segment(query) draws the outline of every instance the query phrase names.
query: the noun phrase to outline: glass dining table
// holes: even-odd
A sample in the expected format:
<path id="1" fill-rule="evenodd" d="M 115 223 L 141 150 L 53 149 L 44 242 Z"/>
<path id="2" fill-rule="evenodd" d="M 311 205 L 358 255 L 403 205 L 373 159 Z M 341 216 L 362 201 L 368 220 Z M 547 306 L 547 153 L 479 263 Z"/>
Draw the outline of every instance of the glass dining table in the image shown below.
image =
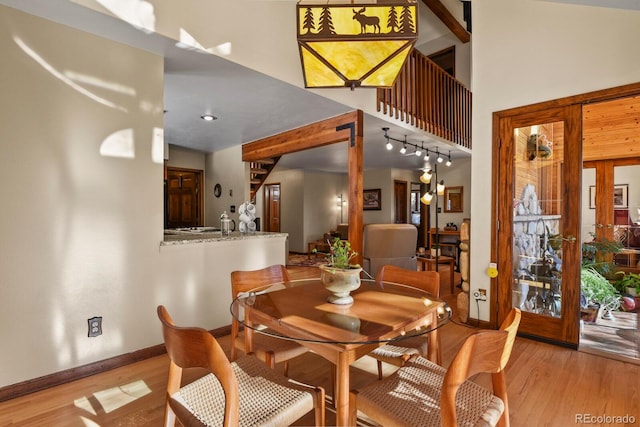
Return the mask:
<path id="1" fill-rule="evenodd" d="M 362 280 L 359 288 L 351 293 L 355 301 L 349 305 L 339 305 L 328 302 L 329 291 L 325 289 L 320 278 L 295 280 L 268 285 L 240 295 L 232 303 L 230 308 L 232 316 L 245 326 L 245 347 L 247 352 L 253 351 L 253 333 L 260 333 L 298 342 L 329 361 L 336 366 L 335 393 L 336 425 L 347 425 L 349 413 L 349 365 L 375 348 L 388 343 L 397 343 L 400 347 L 402 340 L 413 336 L 427 334 L 438 329 L 451 319 L 451 309 L 445 302 L 417 288 L 397 283 Z"/>

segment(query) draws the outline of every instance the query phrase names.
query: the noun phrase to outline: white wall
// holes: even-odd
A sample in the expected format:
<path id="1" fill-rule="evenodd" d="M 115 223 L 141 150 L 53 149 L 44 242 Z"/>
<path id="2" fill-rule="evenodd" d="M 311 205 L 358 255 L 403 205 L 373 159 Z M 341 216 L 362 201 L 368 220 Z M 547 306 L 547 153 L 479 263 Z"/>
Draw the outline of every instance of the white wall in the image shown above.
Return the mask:
<path id="1" fill-rule="evenodd" d="M 249 199 L 248 181 L 245 171 L 246 166 L 242 161 L 242 149 L 241 144 L 206 155 L 205 182 L 205 226 L 220 226 L 220 216 L 225 210 L 235 222 L 237 227 L 239 223 L 238 207 Z M 213 191 L 217 183 L 221 184 L 222 190 L 220 197 L 215 197 Z M 231 212 L 233 205 L 236 213 Z"/>
<path id="2" fill-rule="evenodd" d="M 163 144 L 161 133 L 163 118 L 163 58 L 0 6 L 0 50 L 4 59 L 0 68 L 0 111 L 2 115 L 0 138 L 0 193 L 4 197 L 0 217 L 0 338 L 5 345 L 0 353 L 0 365 L 12 368 L 0 370 L 0 387 L 6 386 L 160 344 L 163 340 L 155 311 L 158 304 L 165 304 L 176 320 L 211 329 L 229 325 L 230 269 L 252 269 L 285 262 L 284 237 L 257 240 L 250 250 L 240 243 L 159 247 L 163 237 Z M 103 336 L 87 338 L 87 318 L 103 316 Z M 243 183 L 242 170 L 239 177 L 229 178 Z"/>
<path id="3" fill-rule="evenodd" d="M 505 109 L 640 81 L 640 57 L 637 53 L 640 36 L 640 12 L 636 11 L 582 6 L 532 0 L 484 0 L 472 2 L 473 28 L 472 64 L 473 116 L 472 132 L 473 142 L 471 212 L 470 284 L 472 289 L 489 288 L 489 279 L 485 272 L 490 259 L 491 235 L 491 209 L 486 192 L 491 186 L 492 154 L 492 113 Z M 489 319 L 488 304 L 482 304 L 479 317 L 485 321 Z M 475 317 L 475 309 L 470 314 Z"/>
<path id="4" fill-rule="evenodd" d="M 204 171 L 206 166 L 206 153 L 174 145 L 169 145 L 169 157 L 166 166 L 199 170 Z"/>
<path id="5" fill-rule="evenodd" d="M 0 210 L 0 282 L 0 337 L 5 346 L 0 355 L 0 364 L 12 368 L 0 371 L 0 386 L 36 377 L 157 344 L 161 342 L 151 298 L 155 293 L 156 266 L 163 225 L 162 154 L 154 161 L 152 144 L 154 127 L 162 128 L 163 62 L 162 58 L 26 15 L 5 7 L 0 7 L 0 50 L 4 58 L 0 70 L 0 109 L 2 113 L 0 185 L 4 209 Z M 103 315 L 104 336 L 87 339 L 87 318 Z M 106 150 L 134 156 L 120 157 L 100 154 Z M 94 79 L 101 84 L 87 84 L 73 75 Z M 114 142 L 108 138 L 119 131 L 122 138 Z M 117 85 L 125 90 L 120 92 L 108 89 Z"/>

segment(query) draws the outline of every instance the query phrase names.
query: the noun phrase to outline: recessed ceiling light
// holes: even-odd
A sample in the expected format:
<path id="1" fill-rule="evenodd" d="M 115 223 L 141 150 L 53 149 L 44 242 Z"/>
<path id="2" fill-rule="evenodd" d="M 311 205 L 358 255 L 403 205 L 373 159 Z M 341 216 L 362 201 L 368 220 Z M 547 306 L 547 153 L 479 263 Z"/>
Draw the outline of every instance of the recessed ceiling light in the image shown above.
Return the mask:
<path id="1" fill-rule="evenodd" d="M 206 114 L 200 117 L 206 121 L 212 121 L 217 119 L 218 118 L 210 114 Z"/>

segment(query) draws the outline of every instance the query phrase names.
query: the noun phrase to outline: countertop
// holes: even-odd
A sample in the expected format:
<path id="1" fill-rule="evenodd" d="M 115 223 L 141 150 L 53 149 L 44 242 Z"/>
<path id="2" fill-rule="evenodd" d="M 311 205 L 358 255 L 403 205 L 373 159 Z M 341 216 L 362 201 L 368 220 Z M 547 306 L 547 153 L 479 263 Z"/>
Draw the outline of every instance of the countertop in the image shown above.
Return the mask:
<path id="1" fill-rule="evenodd" d="M 270 232 L 253 232 L 241 233 L 237 231 L 231 233 L 230 235 L 222 236 L 220 231 L 191 232 L 183 233 L 173 233 L 172 230 L 166 230 L 170 233 L 165 232 L 164 239 L 161 243 L 161 246 L 168 245 L 175 245 L 221 241 L 246 240 L 261 238 L 267 238 L 284 237 L 288 236 L 288 233 Z"/>

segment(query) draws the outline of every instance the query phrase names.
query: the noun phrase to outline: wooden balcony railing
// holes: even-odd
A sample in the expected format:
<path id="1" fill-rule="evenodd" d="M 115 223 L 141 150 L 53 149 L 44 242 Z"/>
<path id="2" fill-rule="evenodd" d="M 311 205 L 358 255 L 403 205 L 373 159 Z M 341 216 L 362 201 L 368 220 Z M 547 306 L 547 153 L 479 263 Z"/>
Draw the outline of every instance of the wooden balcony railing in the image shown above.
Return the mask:
<path id="1" fill-rule="evenodd" d="M 413 49 L 393 87 L 388 89 L 377 89 L 377 110 L 445 139 L 467 148 L 471 149 L 471 106 L 472 96 L 471 92 L 427 57 Z"/>

